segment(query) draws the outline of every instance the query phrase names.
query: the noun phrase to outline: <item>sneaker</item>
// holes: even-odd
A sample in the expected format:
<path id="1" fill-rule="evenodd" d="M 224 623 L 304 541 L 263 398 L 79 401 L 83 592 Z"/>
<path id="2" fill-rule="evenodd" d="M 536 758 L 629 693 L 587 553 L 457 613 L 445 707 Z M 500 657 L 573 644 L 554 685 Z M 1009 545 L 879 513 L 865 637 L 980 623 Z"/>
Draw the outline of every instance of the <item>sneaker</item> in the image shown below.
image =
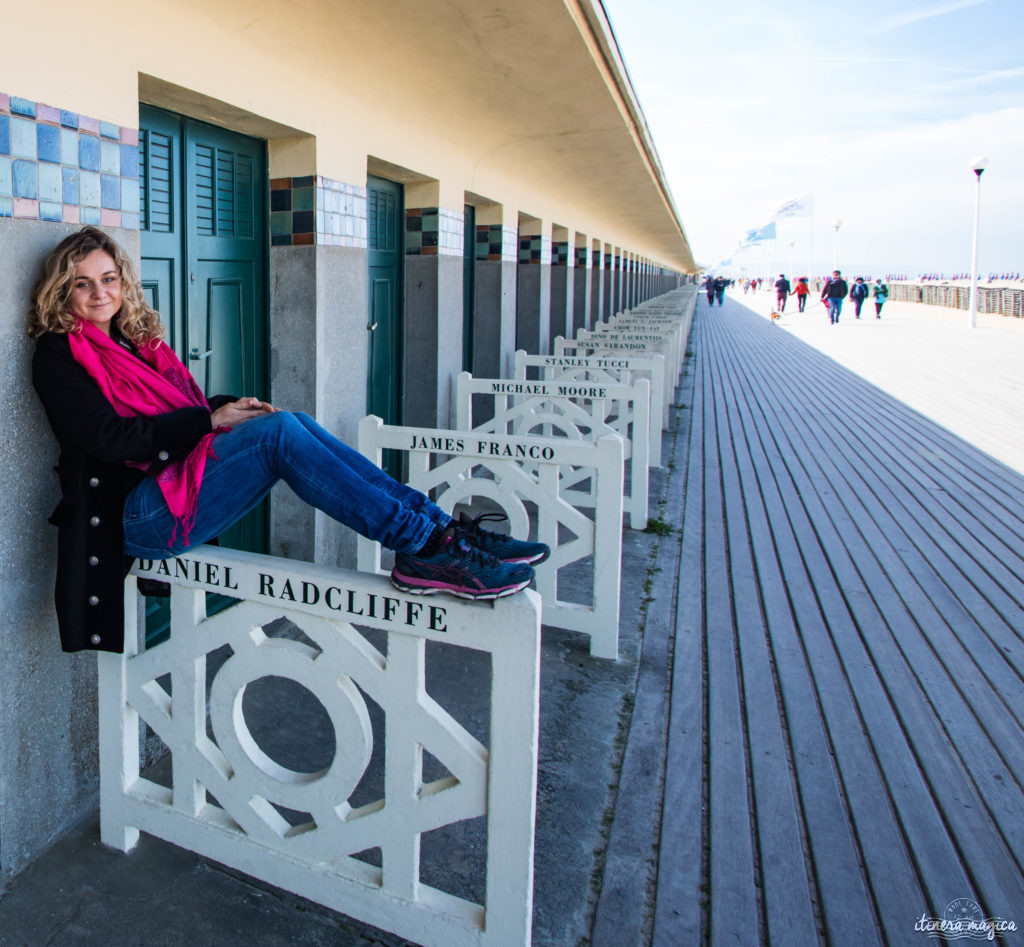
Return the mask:
<path id="1" fill-rule="evenodd" d="M 550 556 L 550 547 L 543 543 L 518 540 L 506 534 L 492 532 L 481 527 L 480 521 L 503 521 L 509 519 L 504 513 L 486 513 L 471 517 L 464 513 L 460 513 L 458 521 L 453 521 L 457 535 L 473 546 L 491 554 L 504 563 L 527 563 L 533 565 L 543 562 Z"/>
<path id="2" fill-rule="evenodd" d="M 392 583 L 403 592 L 426 595 L 445 592 L 459 597 L 488 600 L 510 595 L 526 587 L 533 578 L 534 572 L 530 565 L 523 563 L 504 563 L 492 555 L 472 546 L 457 535 L 446 536 L 437 552 L 431 556 L 397 554 L 391 576 Z"/>

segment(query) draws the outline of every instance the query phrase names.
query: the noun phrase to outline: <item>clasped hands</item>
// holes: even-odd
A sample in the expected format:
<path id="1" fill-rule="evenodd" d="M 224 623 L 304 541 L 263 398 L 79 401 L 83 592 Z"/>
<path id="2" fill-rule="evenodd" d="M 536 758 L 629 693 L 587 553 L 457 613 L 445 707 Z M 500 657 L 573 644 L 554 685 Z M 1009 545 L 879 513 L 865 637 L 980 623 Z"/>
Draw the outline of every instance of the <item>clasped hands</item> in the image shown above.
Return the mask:
<path id="1" fill-rule="evenodd" d="M 246 421 L 266 414 L 273 413 L 277 410 L 270 404 L 253 397 L 247 397 L 225 404 L 212 413 L 211 421 L 213 429 L 224 428 L 233 428 Z"/>

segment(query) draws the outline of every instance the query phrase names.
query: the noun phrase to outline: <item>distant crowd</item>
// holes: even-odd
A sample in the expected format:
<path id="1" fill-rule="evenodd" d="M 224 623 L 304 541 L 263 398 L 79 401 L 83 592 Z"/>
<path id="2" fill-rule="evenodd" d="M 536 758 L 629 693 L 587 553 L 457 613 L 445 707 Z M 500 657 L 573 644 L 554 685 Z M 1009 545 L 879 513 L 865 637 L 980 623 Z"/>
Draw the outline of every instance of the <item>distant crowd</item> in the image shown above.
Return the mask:
<path id="1" fill-rule="evenodd" d="M 832 325 L 839 322 L 844 300 L 848 297 L 853 304 L 855 317 L 860 320 L 863 303 L 870 298 L 874 304 L 876 318 L 881 318 L 882 309 L 889 296 L 889 289 L 886 281 L 879 277 L 872 282 L 870 277 L 857 276 L 852 284 L 847 283 L 837 268 L 827 279 L 815 279 L 813 291 L 818 294 Z M 798 277 L 793 284 L 784 273 L 772 285 L 776 293 L 776 305 L 772 312 L 772 320 L 777 319 L 785 310 L 789 296 L 797 296 L 798 312 L 804 312 L 811 292 L 811 280 L 807 277 Z M 709 306 L 723 305 L 725 291 L 730 285 L 738 284 L 746 294 L 757 291 L 766 281 L 758 278 L 736 280 L 720 275 L 707 274 L 703 279 L 701 289 L 706 293 Z"/>
<path id="2" fill-rule="evenodd" d="M 892 274 L 887 275 L 886 279 L 894 282 L 898 281 L 939 282 L 965 281 L 971 279 L 971 273 L 963 272 L 947 276 L 942 273 L 930 273 L 922 274 L 914 279 L 904 274 L 900 275 Z M 1006 272 L 999 273 L 979 274 L 979 281 L 996 282 L 1021 282 L 1022 278 L 1020 272 Z"/>

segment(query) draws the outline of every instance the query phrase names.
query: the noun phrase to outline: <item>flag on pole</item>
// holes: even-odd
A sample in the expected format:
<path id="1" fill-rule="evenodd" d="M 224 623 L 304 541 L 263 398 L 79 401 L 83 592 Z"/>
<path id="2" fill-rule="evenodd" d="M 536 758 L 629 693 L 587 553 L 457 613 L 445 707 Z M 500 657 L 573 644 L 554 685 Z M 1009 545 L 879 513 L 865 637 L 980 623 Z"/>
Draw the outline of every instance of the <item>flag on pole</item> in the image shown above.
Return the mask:
<path id="1" fill-rule="evenodd" d="M 784 201 L 772 216 L 773 221 L 789 218 L 813 216 L 813 193 L 807 193 Z"/>
<path id="2" fill-rule="evenodd" d="M 745 243 L 753 243 L 776 238 L 776 227 L 774 221 L 754 231 L 748 231 Z"/>

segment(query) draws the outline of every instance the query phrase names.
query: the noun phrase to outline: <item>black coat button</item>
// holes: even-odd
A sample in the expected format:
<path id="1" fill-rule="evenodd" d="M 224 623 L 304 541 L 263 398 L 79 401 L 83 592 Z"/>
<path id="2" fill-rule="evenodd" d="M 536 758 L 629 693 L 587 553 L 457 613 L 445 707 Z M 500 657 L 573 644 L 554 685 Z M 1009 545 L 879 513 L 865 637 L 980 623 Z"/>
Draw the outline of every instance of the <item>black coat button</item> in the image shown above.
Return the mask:
<path id="1" fill-rule="evenodd" d="M 94 488 L 99 486 L 100 482 L 99 478 L 95 477 L 91 477 L 89 480 L 89 486 Z"/>
<path id="2" fill-rule="evenodd" d="M 91 526 L 99 526 L 101 521 L 100 517 L 93 515 L 89 521 Z"/>
<path id="3" fill-rule="evenodd" d="M 95 646 L 99 645 L 101 642 L 101 638 L 99 634 L 93 634 L 90 639 L 90 643 Z"/>
<path id="4" fill-rule="evenodd" d="M 98 557 L 94 556 L 90 556 L 88 559 L 88 564 L 91 566 L 96 566 L 100 563 Z"/>
<path id="5" fill-rule="evenodd" d="M 99 605 L 100 601 L 99 597 L 95 595 L 91 595 L 88 600 L 89 604 L 93 606 Z"/>
<path id="6" fill-rule="evenodd" d="M 158 459 L 161 461 L 166 461 L 169 459 L 169 455 L 167 451 L 160 451 L 158 454 Z"/>

